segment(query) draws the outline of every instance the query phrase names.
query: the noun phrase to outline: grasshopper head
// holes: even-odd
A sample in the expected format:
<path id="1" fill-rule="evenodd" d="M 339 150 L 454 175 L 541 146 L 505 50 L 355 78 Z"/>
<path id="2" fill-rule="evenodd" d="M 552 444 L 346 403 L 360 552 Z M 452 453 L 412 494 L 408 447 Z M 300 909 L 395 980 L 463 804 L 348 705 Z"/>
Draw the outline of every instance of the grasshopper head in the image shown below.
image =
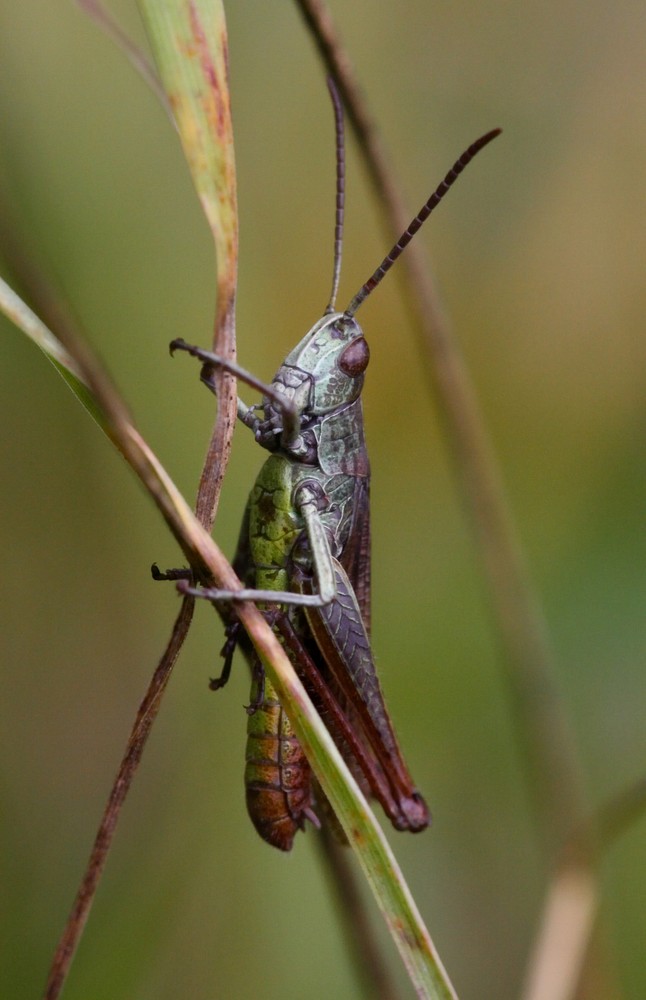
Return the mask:
<path id="1" fill-rule="evenodd" d="M 359 397 L 363 385 L 364 375 L 369 359 L 369 349 L 360 327 L 356 321 L 342 313 L 329 313 L 317 322 L 285 360 L 282 367 L 298 375 L 303 383 L 310 383 L 309 398 L 306 408 L 311 414 L 324 414 L 350 403 Z"/>

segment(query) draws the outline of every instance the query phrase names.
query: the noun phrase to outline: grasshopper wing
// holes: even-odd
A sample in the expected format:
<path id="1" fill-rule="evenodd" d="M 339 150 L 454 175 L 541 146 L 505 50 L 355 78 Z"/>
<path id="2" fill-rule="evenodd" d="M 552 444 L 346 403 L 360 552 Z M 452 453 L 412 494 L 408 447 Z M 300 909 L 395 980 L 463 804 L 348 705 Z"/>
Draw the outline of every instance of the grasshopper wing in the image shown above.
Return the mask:
<path id="1" fill-rule="evenodd" d="M 353 518 L 348 540 L 340 557 L 339 561 L 346 573 L 355 595 L 362 621 L 368 636 L 371 630 L 371 542 L 369 497 L 370 483 L 369 476 L 356 478 L 353 506 Z"/>
<path id="2" fill-rule="evenodd" d="M 404 761 L 388 714 L 376 671 L 369 639 L 363 620 L 358 600 L 347 573 L 339 561 L 333 559 L 337 596 L 330 604 L 320 608 L 306 608 L 306 614 L 311 631 L 328 671 L 340 704 L 352 708 L 352 722 L 360 726 L 365 742 L 391 790 L 401 815 L 392 819 L 396 826 L 414 831 L 428 827 L 429 815 L 425 802 L 417 791 Z"/>

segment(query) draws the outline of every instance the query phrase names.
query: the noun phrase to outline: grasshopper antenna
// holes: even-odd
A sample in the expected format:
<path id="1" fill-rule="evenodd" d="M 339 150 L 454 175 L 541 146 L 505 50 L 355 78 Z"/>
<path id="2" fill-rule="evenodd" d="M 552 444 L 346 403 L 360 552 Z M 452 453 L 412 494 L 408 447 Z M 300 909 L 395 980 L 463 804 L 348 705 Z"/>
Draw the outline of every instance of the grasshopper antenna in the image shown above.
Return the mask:
<path id="1" fill-rule="evenodd" d="M 339 94 L 333 78 L 329 75 L 327 82 L 332 101 L 335 121 L 336 149 L 336 207 L 334 241 L 334 260 L 332 289 L 330 299 L 325 311 L 327 315 L 333 312 L 339 285 L 341 268 L 344 218 L 345 184 L 345 148 L 343 110 Z"/>
<path id="2" fill-rule="evenodd" d="M 344 316 L 351 318 L 366 298 L 381 281 L 405 248 L 468 164 L 484 147 L 501 133 L 502 129 L 498 128 L 487 133 L 474 142 L 459 158 L 431 196 L 411 222 L 398 241 L 373 274 L 365 283 L 354 297 L 345 311 Z"/>

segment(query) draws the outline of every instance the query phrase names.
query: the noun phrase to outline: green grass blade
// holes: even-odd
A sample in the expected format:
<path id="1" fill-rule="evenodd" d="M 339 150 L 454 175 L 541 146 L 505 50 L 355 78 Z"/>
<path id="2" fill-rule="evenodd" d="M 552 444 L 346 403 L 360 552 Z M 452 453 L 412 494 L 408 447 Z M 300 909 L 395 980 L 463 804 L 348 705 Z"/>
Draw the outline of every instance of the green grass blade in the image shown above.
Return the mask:
<path id="1" fill-rule="evenodd" d="M 32 340 L 38 346 L 96 422 L 106 431 L 106 426 L 101 410 L 97 405 L 78 364 L 62 343 L 58 339 L 7 283 L 0 276 L 0 311 Z"/>
<path id="2" fill-rule="evenodd" d="M 228 80 L 226 27 L 223 5 L 218 0 L 140 0 L 139 4 L 151 42 L 159 72 L 170 102 L 192 178 L 214 238 L 216 253 L 218 289 L 218 312 L 222 314 L 233 307 L 236 280 L 238 233 L 235 166 Z"/>

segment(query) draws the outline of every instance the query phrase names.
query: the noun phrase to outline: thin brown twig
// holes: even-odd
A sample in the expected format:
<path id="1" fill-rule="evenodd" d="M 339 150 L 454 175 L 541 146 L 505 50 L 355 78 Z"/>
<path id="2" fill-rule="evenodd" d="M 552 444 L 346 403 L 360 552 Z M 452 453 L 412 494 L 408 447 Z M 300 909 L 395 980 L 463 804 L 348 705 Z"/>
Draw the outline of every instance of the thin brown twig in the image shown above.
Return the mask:
<path id="1" fill-rule="evenodd" d="M 511 694 L 519 742 L 525 757 L 534 804 L 546 848 L 550 852 L 584 816 L 582 783 L 576 750 L 554 677 L 555 671 L 544 617 L 531 582 L 505 496 L 498 467 L 464 362 L 436 293 L 430 266 L 421 240 L 409 246 L 403 258 L 410 296 L 408 302 L 417 329 L 423 363 L 439 404 L 463 496 L 472 523 L 489 595 L 505 656 L 507 685 Z M 396 240 L 411 220 L 379 134 L 368 111 L 351 64 L 324 0 L 296 0 L 328 72 L 334 76 L 371 180 L 387 218 L 388 228 Z"/>
<path id="2" fill-rule="evenodd" d="M 195 505 L 196 516 L 207 530 L 211 531 L 215 519 L 224 478 L 230 455 L 233 430 L 237 417 L 236 379 L 224 370 L 217 370 L 208 376 L 213 380 L 217 401 L 217 410 L 215 422 L 200 478 Z M 235 362 L 236 352 L 235 321 L 235 297 L 225 287 L 218 291 L 216 318 L 213 337 L 213 352 Z"/>
<path id="3" fill-rule="evenodd" d="M 141 759 L 151 728 L 160 708 L 162 696 L 169 681 L 173 668 L 189 629 L 194 609 L 194 598 L 185 597 L 174 625 L 170 639 L 139 708 L 127 744 L 126 749 L 106 804 L 84 875 L 71 911 L 55 953 L 46 984 L 44 1000 L 57 1000 L 66 979 L 77 945 L 86 923 L 107 859 L 122 807 Z"/>

